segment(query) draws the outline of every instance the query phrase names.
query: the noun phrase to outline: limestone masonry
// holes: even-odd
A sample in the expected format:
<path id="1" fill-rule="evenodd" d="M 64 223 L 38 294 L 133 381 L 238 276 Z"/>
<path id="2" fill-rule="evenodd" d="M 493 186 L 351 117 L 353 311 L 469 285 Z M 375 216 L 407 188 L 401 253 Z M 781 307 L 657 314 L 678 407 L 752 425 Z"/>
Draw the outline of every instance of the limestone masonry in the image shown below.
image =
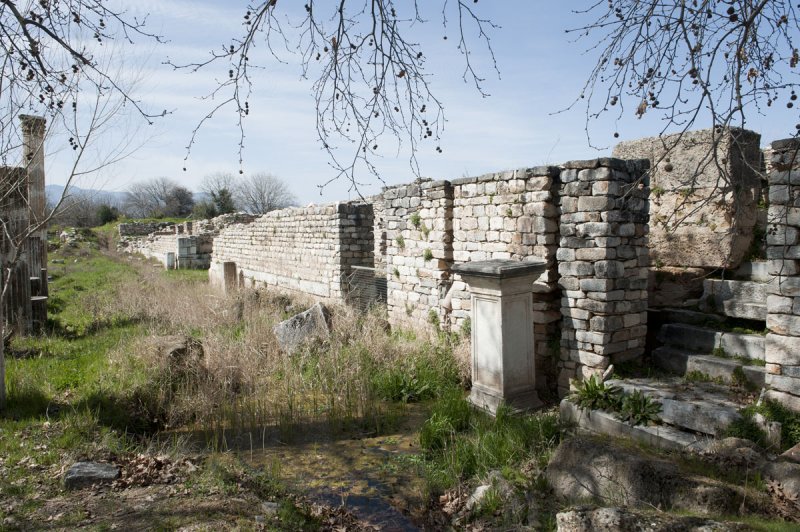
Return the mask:
<path id="1" fill-rule="evenodd" d="M 606 158 L 514 170 L 448 181 L 422 180 L 384 188 L 382 194 L 362 201 L 273 211 L 264 216 L 165 228 L 121 228 L 129 249 L 157 257 L 169 267 L 209 267 L 211 283 L 227 291 L 262 286 L 310 294 L 322 300 L 347 301 L 356 272 L 377 286 L 361 292 L 384 298 L 390 324 L 421 330 L 465 330 L 471 327 L 473 291 L 455 271 L 466 263 L 497 259 L 541 263 L 530 308 L 536 388 L 541 396 L 566 395 L 573 379 L 609 374 L 611 366 L 642 357 L 653 349 L 654 334 L 647 335 L 669 315 L 703 323 L 733 318 L 750 320 L 753 329 L 769 329 L 765 341 L 767 394 L 800 411 L 800 180 L 794 141 L 775 142 L 763 162 L 757 133 L 731 130 L 689 132 L 680 136 L 620 144 L 613 152 L 625 158 Z M 675 145 L 667 157 L 664 145 Z"/>

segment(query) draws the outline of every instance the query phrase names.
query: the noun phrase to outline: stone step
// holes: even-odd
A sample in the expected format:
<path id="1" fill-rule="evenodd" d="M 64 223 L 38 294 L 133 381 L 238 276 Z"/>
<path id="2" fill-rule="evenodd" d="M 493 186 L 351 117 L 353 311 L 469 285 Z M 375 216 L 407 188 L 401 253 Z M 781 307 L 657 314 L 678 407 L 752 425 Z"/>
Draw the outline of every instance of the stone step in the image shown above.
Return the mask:
<path id="1" fill-rule="evenodd" d="M 768 265 L 768 261 L 764 261 L 760 262 L 748 262 L 742 263 L 738 269 L 734 273 L 734 278 L 738 280 L 742 280 L 762 282 L 769 282 L 775 277 L 769 274 Z"/>
<path id="2" fill-rule="evenodd" d="M 632 426 L 618 419 L 615 414 L 602 411 L 592 411 L 578 407 L 567 398 L 562 400 L 560 404 L 560 412 L 561 420 L 565 423 L 575 425 L 583 430 L 623 438 L 629 438 L 656 448 L 668 450 L 701 452 L 707 450 L 713 441 L 709 435 L 689 433 L 668 425 L 642 426 Z"/>
<path id="3" fill-rule="evenodd" d="M 668 323 L 687 324 L 691 325 L 712 327 L 724 323 L 725 318 L 719 315 L 679 308 L 664 308 L 656 311 L 662 323 Z"/>
<path id="4" fill-rule="evenodd" d="M 662 326 L 658 335 L 658 340 L 663 344 L 673 347 L 680 348 L 700 353 L 711 353 L 720 348 L 724 351 L 726 356 L 736 356 L 754 360 L 765 360 L 765 337 L 759 335 L 717 331 L 712 329 L 692 325 L 669 323 Z"/>
<path id="5" fill-rule="evenodd" d="M 767 284 L 763 282 L 732 280 L 706 279 L 703 283 L 704 290 L 700 305 L 701 309 L 731 317 L 765 321 L 766 315 Z"/>
<path id="6" fill-rule="evenodd" d="M 688 384 L 680 380 L 664 381 L 654 381 L 650 379 L 628 379 L 624 380 L 609 380 L 606 384 L 620 387 L 627 393 L 638 391 L 660 402 L 663 407 L 659 417 L 663 422 L 678 428 L 717 437 L 723 434 L 730 424 L 742 418 L 739 412 L 740 405 L 728 397 L 730 391 L 724 387 L 709 383 Z"/>
<path id="7" fill-rule="evenodd" d="M 697 353 L 668 346 L 662 346 L 652 351 L 651 356 L 655 365 L 674 374 L 683 376 L 693 372 L 699 372 L 713 379 L 719 379 L 727 383 L 738 382 L 742 374 L 750 384 L 758 388 L 763 387 L 765 382 L 765 369 L 761 366 L 746 365 L 736 359 L 728 359 L 717 356 Z"/>

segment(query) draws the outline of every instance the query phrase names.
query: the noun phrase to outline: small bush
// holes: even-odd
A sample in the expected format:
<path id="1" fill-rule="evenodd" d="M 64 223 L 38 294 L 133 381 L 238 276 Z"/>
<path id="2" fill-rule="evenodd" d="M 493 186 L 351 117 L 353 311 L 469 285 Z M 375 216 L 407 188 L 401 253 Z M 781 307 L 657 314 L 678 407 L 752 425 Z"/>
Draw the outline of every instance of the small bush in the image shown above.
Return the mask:
<path id="1" fill-rule="evenodd" d="M 638 425 L 646 425 L 652 422 L 658 421 L 658 415 L 661 411 L 661 404 L 657 401 L 647 396 L 637 389 L 631 393 L 625 395 L 622 401 L 619 414 L 619 418 L 624 421 L 629 423 L 633 426 Z"/>
<path id="2" fill-rule="evenodd" d="M 423 259 L 427 262 L 433 259 L 434 257 L 431 249 L 425 249 L 423 253 Z"/>
<path id="3" fill-rule="evenodd" d="M 575 381 L 574 385 L 576 389 L 573 395 L 576 404 L 583 408 L 615 411 L 620 408 L 622 397 L 622 391 L 619 387 L 613 386 L 607 386 L 602 380 L 598 380 L 593 374 L 590 378 L 582 381 Z"/>
<path id="4" fill-rule="evenodd" d="M 410 220 L 412 224 L 415 228 L 419 229 L 419 228 L 421 224 L 421 218 L 419 214 L 418 213 L 414 213 L 410 218 Z"/>
<path id="5" fill-rule="evenodd" d="M 405 248 L 405 241 L 403 236 L 399 234 L 395 239 L 397 246 L 401 250 Z"/>
<path id="6" fill-rule="evenodd" d="M 747 415 L 743 413 L 743 417 L 736 420 L 727 427 L 723 435 L 725 437 L 735 437 L 750 440 L 762 447 L 766 447 L 766 435 L 762 429 L 755 422 L 752 418 L 752 414 Z"/>

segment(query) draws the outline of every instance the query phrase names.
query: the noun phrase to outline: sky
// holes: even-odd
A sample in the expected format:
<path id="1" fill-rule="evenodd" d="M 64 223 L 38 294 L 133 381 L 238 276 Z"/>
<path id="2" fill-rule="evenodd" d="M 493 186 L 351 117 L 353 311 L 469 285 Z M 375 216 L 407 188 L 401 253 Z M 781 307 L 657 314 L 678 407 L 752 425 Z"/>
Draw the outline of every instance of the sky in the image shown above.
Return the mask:
<path id="1" fill-rule="evenodd" d="M 615 142 L 659 134 L 663 124 L 654 113 L 638 119 L 631 113 L 616 124 L 602 121 L 593 125 L 590 144 L 586 129 L 585 106 L 567 109 L 579 94 L 597 56 L 584 51 L 594 43 L 564 33 L 587 19 L 571 11 L 583 3 L 542 0 L 507 0 L 474 3 L 475 12 L 500 26 L 489 33 L 500 73 L 495 73 L 487 52 L 479 43 L 475 31 L 468 27 L 465 37 L 475 43 L 471 57 L 484 79 L 485 98 L 462 75 L 465 63 L 457 47 L 457 27 L 453 21 L 444 29 L 439 9 L 422 13 L 428 20 L 409 29 L 409 40 L 419 42 L 425 54 L 431 89 L 444 105 L 446 122 L 438 153 L 430 143 L 417 153 L 421 177 L 451 179 L 529 166 L 534 166 L 609 155 Z M 138 0 L 134 3 L 120 1 L 132 16 L 147 16 L 147 29 L 164 37 L 162 45 L 142 37 L 113 51 L 112 60 L 125 59 L 120 71 L 125 78 L 137 80 L 130 90 L 145 109 L 168 113 L 148 125 L 133 113 L 123 113 L 104 135 L 97 149 L 122 149 L 126 158 L 74 182 L 79 187 L 123 192 L 131 183 L 166 176 L 193 190 L 199 190 L 204 176 L 216 172 L 239 173 L 238 136 L 234 111 L 223 112 L 203 126 L 188 160 L 183 160 L 193 130 L 214 104 L 202 99 L 227 72 L 226 64 L 193 74 L 164 64 L 168 60 L 178 63 L 200 61 L 242 33 L 242 19 L 248 3 L 235 0 Z M 316 135 L 312 79 L 303 79 L 298 54 L 286 50 L 276 62 L 262 46 L 253 62 L 265 66 L 254 76 L 254 92 L 245 126 L 244 173 L 267 172 L 285 181 L 301 204 L 335 202 L 378 193 L 383 185 L 409 182 L 417 177 L 408 163 L 408 154 L 389 150 L 377 161 L 381 180 L 361 173 L 358 193 L 344 179 L 320 187 L 335 175 Z M 54 136 L 48 145 L 47 182 L 62 185 L 69 173 L 69 150 L 63 150 L 64 139 Z M 762 144 L 788 135 L 796 118 L 777 115 L 752 117 L 748 127 L 762 133 Z M 301 2 L 278 1 L 276 11 L 290 34 L 302 14 Z M 422 4 L 441 6 L 442 2 L 428 0 Z M 412 4 L 408 2 L 396 2 L 399 10 Z M 619 131 L 618 140 L 610 134 Z"/>

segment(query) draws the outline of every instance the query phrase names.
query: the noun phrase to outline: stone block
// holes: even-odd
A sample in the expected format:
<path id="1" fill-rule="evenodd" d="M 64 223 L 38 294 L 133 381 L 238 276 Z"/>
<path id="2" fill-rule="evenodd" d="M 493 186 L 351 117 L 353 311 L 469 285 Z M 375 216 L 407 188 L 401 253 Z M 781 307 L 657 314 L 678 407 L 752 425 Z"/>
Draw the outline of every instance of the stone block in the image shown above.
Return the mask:
<path id="1" fill-rule="evenodd" d="M 800 337 L 794 336 L 787 336 L 771 333 L 765 337 L 765 359 L 768 363 L 784 365 L 800 365 Z"/>
<path id="2" fill-rule="evenodd" d="M 647 157 L 654 166 L 651 171 L 651 187 L 660 193 L 651 197 L 651 248 L 653 256 L 666 266 L 682 266 L 720 268 L 734 268 L 740 263 L 750 245 L 760 189 L 759 177 L 754 169 L 758 168 L 761 156 L 759 147 L 760 137 L 757 133 L 736 129 L 726 129 L 721 138 L 710 129 L 676 135 L 657 137 L 622 143 L 614 147 L 614 154 L 624 158 Z M 718 161 L 724 161 L 721 173 L 707 155 L 712 146 L 716 146 Z"/>

